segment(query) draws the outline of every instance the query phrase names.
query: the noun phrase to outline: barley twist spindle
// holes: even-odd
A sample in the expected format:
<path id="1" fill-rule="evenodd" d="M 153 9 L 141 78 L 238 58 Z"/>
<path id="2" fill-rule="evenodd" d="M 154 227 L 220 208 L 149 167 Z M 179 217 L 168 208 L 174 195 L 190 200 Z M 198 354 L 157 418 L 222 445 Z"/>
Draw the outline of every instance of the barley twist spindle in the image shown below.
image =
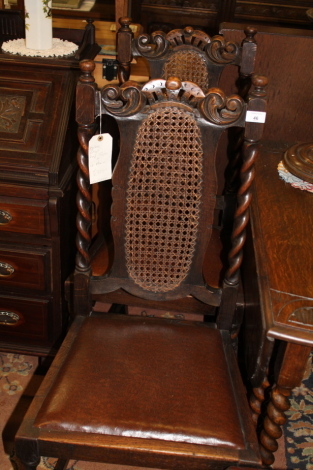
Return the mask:
<path id="1" fill-rule="evenodd" d="M 263 463 L 266 465 L 271 465 L 275 459 L 273 453 L 277 450 L 278 446 L 277 440 L 282 436 L 282 430 L 281 428 L 287 420 L 285 413 L 290 407 L 290 403 L 288 397 L 291 392 L 290 390 L 282 389 L 277 386 L 271 391 L 271 399 L 267 407 L 267 414 L 264 421 L 263 428 L 260 435 L 260 449 Z"/>
<path id="2" fill-rule="evenodd" d="M 250 407 L 252 411 L 252 418 L 255 425 L 256 426 L 257 426 L 261 412 L 262 405 L 264 401 L 265 397 L 265 393 L 266 389 L 270 386 L 267 376 L 262 382 L 260 386 L 258 387 L 254 387 L 251 394 L 249 399 Z"/>
<path id="3" fill-rule="evenodd" d="M 245 142 L 243 146 L 243 163 L 240 174 L 241 178 L 241 185 L 238 192 L 238 205 L 235 213 L 233 230 L 231 238 L 232 244 L 228 259 L 229 261 L 229 267 L 224 280 L 230 285 L 236 285 L 239 281 L 239 270 L 242 262 L 243 248 L 246 237 L 246 229 L 249 219 L 249 208 L 251 200 L 251 187 L 255 174 L 254 165 L 258 152 L 257 147 L 254 143 Z"/>

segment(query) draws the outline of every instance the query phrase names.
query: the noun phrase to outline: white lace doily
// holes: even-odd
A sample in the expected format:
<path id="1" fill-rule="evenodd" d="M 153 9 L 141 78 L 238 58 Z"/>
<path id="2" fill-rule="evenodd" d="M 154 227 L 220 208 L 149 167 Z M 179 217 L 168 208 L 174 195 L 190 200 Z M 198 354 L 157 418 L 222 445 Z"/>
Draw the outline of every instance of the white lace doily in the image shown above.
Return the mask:
<path id="1" fill-rule="evenodd" d="M 305 191 L 313 192 L 313 184 L 305 181 L 295 176 L 288 171 L 285 167 L 282 161 L 278 164 L 277 170 L 278 169 L 279 177 L 282 179 L 293 187 L 302 190 L 307 190 Z"/>
<path id="2" fill-rule="evenodd" d="M 67 56 L 72 54 L 77 51 L 78 47 L 75 43 L 57 38 L 53 38 L 53 46 L 51 49 L 43 50 L 36 50 L 27 48 L 26 45 L 25 39 L 18 39 L 7 41 L 2 44 L 2 51 L 8 53 L 34 57 L 54 57 Z"/>

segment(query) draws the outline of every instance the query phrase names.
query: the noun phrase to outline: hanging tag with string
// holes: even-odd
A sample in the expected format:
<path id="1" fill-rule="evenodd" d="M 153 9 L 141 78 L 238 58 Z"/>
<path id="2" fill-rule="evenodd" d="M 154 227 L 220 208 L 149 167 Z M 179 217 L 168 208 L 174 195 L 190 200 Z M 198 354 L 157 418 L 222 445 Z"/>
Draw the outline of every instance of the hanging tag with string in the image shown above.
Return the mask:
<path id="1" fill-rule="evenodd" d="M 92 137 L 89 142 L 89 150 L 88 155 L 89 159 L 89 176 L 91 184 L 111 179 L 112 175 L 112 143 L 113 139 L 111 135 L 107 133 L 102 133 L 102 120 L 101 97 L 100 93 L 100 133 Z"/>

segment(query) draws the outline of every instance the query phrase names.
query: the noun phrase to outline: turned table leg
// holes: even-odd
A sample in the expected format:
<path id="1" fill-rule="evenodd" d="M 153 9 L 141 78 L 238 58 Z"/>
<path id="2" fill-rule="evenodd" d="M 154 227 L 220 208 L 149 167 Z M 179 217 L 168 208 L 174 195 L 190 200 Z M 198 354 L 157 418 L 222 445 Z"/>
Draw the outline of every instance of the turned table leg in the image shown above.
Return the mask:
<path id="1" fill-rule="evenodd" d="M 285 413 L 290 407 L 289 397 L 293 388 L 300 385 L 302 380 L 310 353 L 312 348 L 309 346 L 291 343 L 283 343 L 281 354 L 278 358 L 277 370 L 275 372 L 275 378 L 276 382 L 273 386 L 271 391 L 270 400 L 267 406 L 265 416 L 260 435 L 260 447 L 262 460 L 264 465 L 270 465 L 275 461 L 274 454 L 278 447 L 277 440 L 282 436 L 282 427 L 287 419 Z"/>

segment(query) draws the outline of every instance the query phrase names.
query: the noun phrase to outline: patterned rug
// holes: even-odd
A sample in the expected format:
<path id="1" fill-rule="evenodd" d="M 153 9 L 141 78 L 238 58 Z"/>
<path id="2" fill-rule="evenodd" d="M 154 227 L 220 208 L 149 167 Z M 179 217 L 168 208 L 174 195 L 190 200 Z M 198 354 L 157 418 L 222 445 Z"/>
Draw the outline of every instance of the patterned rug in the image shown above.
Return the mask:
<path id="1" fill-rule="evenodd" d="M 2 441 L 0 445 L 0 470 L 18 470 L 17 466 L 12 467 L 9 456 L 13 454 L 13 442 L 14 436 L 35 392 L 41 383 L 42 376 L 35 373 L 38 363 L 38 358 L 31 356 L 26 356 L 15 354 L 6 354 L 0 353 L 0 426 L 2 430 Z M 276 455 L 276 460 L 273 468 L 278 470 L 313 470 L 313 384 L 312 361 L 309 361 L 303 384 L 294 391 L 291 400 L 291 407 L 288 413 L 288 421 L 284 429 L 284 439 L 280 439 L 280 450 Z M 83 462 L 71 461 L 68 466 L 68 470 L 134 470 L 134 467 L 129 467 Z M 43 458 L 37 470 L 54 470 L 55 459 Z M 285 447 L 285 455 L 282 455 Z"/>
<path id="2" fill-rule="evenodd" d="M 290 410 L 286 413 L 288 419 L 284 429 L 286 452 L 286 456 L 288 469 L 299 470 L 313 470 L 313 383 L 312 356 L 309 360 L 302 384 L 293 391 Z"/>

